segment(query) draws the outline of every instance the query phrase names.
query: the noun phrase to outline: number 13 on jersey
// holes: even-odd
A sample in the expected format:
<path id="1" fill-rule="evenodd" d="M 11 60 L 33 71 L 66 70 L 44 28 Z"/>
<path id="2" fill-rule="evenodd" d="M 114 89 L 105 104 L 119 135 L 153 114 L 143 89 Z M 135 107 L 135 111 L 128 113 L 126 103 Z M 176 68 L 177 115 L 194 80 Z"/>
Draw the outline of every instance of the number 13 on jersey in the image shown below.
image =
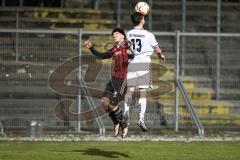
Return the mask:
<path id="1" fill-rule="evenodd" d="M 131 39 L 132 47 L 133 51 L 141 52 L 142 46 L 141 39 Z"/>

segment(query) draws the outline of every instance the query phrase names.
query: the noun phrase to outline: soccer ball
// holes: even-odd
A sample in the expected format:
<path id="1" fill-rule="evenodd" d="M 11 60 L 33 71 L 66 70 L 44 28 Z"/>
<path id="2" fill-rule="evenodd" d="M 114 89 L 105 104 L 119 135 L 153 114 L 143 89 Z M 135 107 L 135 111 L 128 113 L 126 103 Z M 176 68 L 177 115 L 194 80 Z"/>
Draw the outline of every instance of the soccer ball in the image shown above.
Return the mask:
<path id="1" fill-rule="evenodd" d="M 140 13 L 145 16 L 146 15 L 148 14 L 149 10 L 149 5 L 145 2 L 138 2 L 135 6 L 135 11 Z"/>

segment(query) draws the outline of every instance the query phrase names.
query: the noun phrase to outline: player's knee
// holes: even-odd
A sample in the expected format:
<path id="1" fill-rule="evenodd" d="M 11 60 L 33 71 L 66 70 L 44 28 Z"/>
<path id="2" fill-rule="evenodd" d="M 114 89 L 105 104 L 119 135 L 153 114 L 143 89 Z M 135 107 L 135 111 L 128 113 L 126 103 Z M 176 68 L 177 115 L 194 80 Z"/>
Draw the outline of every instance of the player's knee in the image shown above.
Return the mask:
<path id="1" fill-rule="evenodd" d="M 140 98 L 146 98 L 147 94 L 147 91 L 146 90 L 142 90 L 141 92 L 140 90 Z"/>
<path id="2" fill-rule="evenodd" d="M 104 109 L 106 112 L 110 112 L 111 111 L 109 107 L 110 99 L 107 97 L 102 97 L 101 100 L 101 104 Z"/>
<path id="3" fill-rule="evenodd" d="M 134 87 L 128 87 L 127 92 L 130 93 L 128 92 L 133 93 L 135 89 Z"/>
<path id="4" fill-rule="evenodd" d="M 101 103 L 102 103 L 104 107 L 109 105 L 110 101 L 111 100 L 107 97 L 102 97 L 101 99 Z"/>

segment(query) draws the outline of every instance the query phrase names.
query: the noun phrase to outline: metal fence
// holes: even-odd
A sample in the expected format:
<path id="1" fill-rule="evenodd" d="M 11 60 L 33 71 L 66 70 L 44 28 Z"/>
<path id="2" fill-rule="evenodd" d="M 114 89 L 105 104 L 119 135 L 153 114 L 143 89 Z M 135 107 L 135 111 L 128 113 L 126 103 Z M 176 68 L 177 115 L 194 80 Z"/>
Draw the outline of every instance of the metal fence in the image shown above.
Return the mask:
<path id="1" fill-rule="evenodd" d="M 25 130 L 29 122 L 34 121 L 39 122 L 43 130 L 82 131 L 80 130 L 98 131 L 99 122 L 103 123 L 103 127 L 107 129 L 111 129 L 112 125 L 110 120 L 106 114 L 102 115 L 100 121 L 95 118 L 91 119 L 85 115 L 77 114 L 89 110 L 91 106 L 96 107 L 99 103 L 99 94 L 91 99 L 91 104 L 87 98 L 82 95 L 79 86 L 79 77 L 83 77 L 86 87 L 97 89 L 102 91 L 110 78 L 111 70 L 111 60 L 100 61 L 91 57 L 89 51 L 82 46 L 83 41 L 87 39 L 91 39 L 98 50 L 104 51 L 112 45 L 112 39 L 109 32 L 101 31 L 90 31 L 80 30 L 72 31 L 32 30 L 4 30 L 0 30 L 0 58 L 1 76 L 0 93 L 1 97 L 0 110 L 0 120 L 4 130 Z M 153 68 L 154 84 L 161 86 L 157 97 L 148 99 L 148 107 L 146 115 L 146 122 L 149 127 L 153 129 L 168 128 L 186 128 L 190 129 L 195 128 L 190 114 L 186 107 L 180 95 L 178 102 L 176 98 L 178 93 L 174 88 L 175 80 L 177 76 L 181 79 L 191 101 L 205 127 L 238 127 L 240 118 L 239 113 L 240 87 L 239 48 L 240 34 L 196 33 L 166 32 L 154 32 L 167 58 L 167 62 L 163 62 L 156 66 L 161 68 Z M 130 129 L 136 129 L 138 107 L 131 107 L 131 125 Z M 153 55 L 153 63 L 159 64 L 157 56 Z M 56 79 L 51 79 L 52 73 L 56 73 Z M 222 40 L 218 44 L 217 36 Z M 185 40 L 184 47 L 182 42 L 183 36 Z M 89 67 L 94 69 L 88 72 Z"/>
<path id="2" fill-rule="evenodd" d="M 149 30 L 160 31 L 171 31 L 179 30 L 183 32 L 217 32 L 232 33 L 239 32 L 238 22 L 240 1 L 224 1 L 220 0 L 212 1 L 204 1 L 198 0 L 194 1 L 186 0 L 177 0 L 169 2 L 165 0 L 159 1 L 145 0 L 150 5 L 151 11 L 148 16 L 145 17 L 148 22 L 145 27 Z M 89 5 L 103 13 L 106 11 L 105 17 L 111 17 L 110 20 L 116 20 L 115 26 L 126 28 L 132 26 L 130 18 L 131 13 L 134 11 L 134 5 L 138 2 L 137 0 L 125 1 L 121 0 L 115 1 L 108 0 L 103 1 L 95 0 L 88 1 L 84 0 L 78 1 L 72 0 L 73 6 L 66 6 L 67 0 L 62 0 L 59 7 L 64 8 L 88 8 Z M 36 25 L 36 18 L 29 16 L 36 13 L 21 7 L 24 6 L 23 0 L 19 0 L 18 5 L 5 5 L 9 1 L 2 0 L 1 8 L 0 9 L 2 18 L 1 20 L 4 27 L 8 26 L 13 28 L 20 29 L 28 28 L 30 23 L 32 28 L 34 23 Z M 49 19 L 42 19 L 42 27 L 53 27 L 56 19 L 52 19 L 49 23 Z M 38 9 L 45 6 L 42 0 L 39 1 Z M 47 16 L 44 12 L 44 7 L 43 9 L 38 18 Z M 34 27 L 41 29 L 39 25 Z M 77 5 L 79 4 L 84 4 L 81 6 Z M 58 21 L 62 23 L 65 21 Z"/>
<path id="3" fill-rule="evenodd" d="M 179 58 L 180 66 L 176 73 L 180 71 L 180 74 L 185 76 L 179 79 L 185 80 L 185 86 L 192 102 L 194 104 L 200 118 L 206 128 L 216 125 L 219 129 L 219 125 L 233 127 L 233 128 L 239 125 L 238 121 L 239 117 L 238 105 L 239 99 L 239 69 L 238 64 L 239 46 L 237 44 L 240 39 L 239 34 L 215 33 L 178 33 L 179 39 L 184 39 L 184 43 L 180 40 L 179 49 L 180 56 Z M 217 123 L 213 124 L 215 120 Z"/>
<path id="4" fill-rule="evenodd" d="M 25 31 L 16 31 L 1 30 L 1 98 L 1 119 L 2 123 L 5 130 L 14 129 L 20 129 L 22 130 L 26 128 L 28 122 L 34 120 L 40 122 L 45 129 L 75 129 L 75 123 L 66 122 L 57 120 L 54 115 L 54 107 L 56 103 L 67 96 L 65 95 L 61 95 L 53 92 L 48 86 L 48 78 L 50 73 L 54 71 L 57 66 L 64 62 L 69 58 L 78 55 L 78 35 L 71 33 L 66 33 L 47 31 L 33 31 L 29 30 Z M 66 39 L 71 36 L 71 41 Z"/>

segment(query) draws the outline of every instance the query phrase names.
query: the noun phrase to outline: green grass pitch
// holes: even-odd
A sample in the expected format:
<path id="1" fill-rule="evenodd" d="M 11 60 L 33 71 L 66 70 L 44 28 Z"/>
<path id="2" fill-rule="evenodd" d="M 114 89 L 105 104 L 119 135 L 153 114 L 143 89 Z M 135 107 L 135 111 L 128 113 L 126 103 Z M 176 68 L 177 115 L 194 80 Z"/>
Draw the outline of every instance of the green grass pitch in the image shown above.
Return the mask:
<path id="1" fill-rule="evenodd" d="M 145 142 L 147 141 L 139 142 L 128 142 L 124 141 L 120 142 L 80 142 L 32 142 L 22 141 L 24 142 L 14 141 L 10 142 L 4 141 L 0 141 L 0 160 L 100 160 L 113 159 L 120 160 L 124 159 L 137 160 L 240 160 L 240 142 Z"/>

